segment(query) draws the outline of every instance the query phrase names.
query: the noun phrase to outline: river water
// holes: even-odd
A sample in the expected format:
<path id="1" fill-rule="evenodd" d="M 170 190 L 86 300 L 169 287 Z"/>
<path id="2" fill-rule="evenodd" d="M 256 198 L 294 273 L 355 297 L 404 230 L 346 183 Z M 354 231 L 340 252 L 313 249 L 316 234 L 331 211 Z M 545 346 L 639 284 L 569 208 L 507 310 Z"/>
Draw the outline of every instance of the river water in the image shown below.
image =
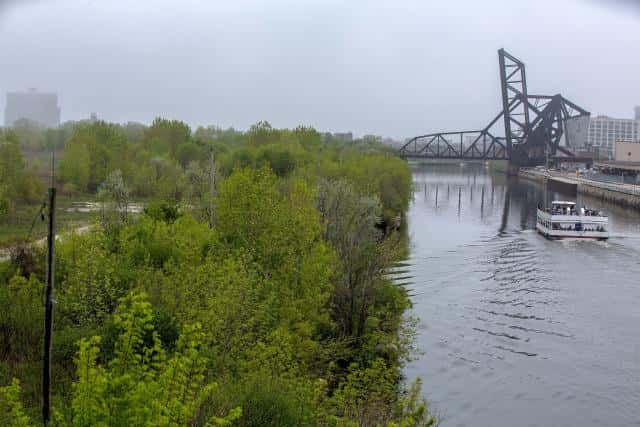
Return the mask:
<path id="1" fill-rule="evenodd" d="M 442 417 L 442 426 L 490 426 L 494 427 L 541 426 L 640 426 L 640 214 L 595 200 L 577 196 L 578 203 L 601 209 L 609 214 L 611 238 L 606 242 L 576 241 L 548 241 L 534 231 L 537 203 L 553 199 L 576 200 L 576 195 L 563 193 L 531 182 L 488 173 L 481 165 L 430 166 L 414 166 L 414 199 L 408 213 L 408 226 L 411 244 L 410 256 L 396 274 L 409 290 L 413 300 L 413 315 L 419 317 L 417 344 L 422 352 L 405 370 L 409 378 L 421 377 L 432 410 Z"/>

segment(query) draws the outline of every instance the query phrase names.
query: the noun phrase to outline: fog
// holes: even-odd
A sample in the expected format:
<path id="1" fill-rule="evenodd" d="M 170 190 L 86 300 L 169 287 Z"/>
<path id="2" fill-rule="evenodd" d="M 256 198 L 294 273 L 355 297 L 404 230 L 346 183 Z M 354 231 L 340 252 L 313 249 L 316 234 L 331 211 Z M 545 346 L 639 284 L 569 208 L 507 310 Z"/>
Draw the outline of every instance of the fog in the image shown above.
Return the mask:
<path id="1" fill-rule="evenodd" d="M 236 0 L 232 1 L 106 0 L 62 0 L 9 2 L 0 0 L 0 108 L 4 110 L 5 92 L 30 88 L 58 92 L 63 120 L 85 119 L 93 111 L 104 120 L 149 122 L 156 116 L 181 119 L 194 126 L 212 124 L 243 129 L 261 119 L 281 128 L 305 124 L 323 130 L 371 133 L 401 138 L 432 131 L 480 128 L 500 110 L 499 76 L 496 50 L 503 47 L 526 63 L 530 93 L 561 94 L 594 113 L 631 118 L 633 105 L 640 105 L 640 10 L 636 1 L 558 0 L 502 1 L 449 0 L 445 2 L 411 0 L 289 1 Z"/>

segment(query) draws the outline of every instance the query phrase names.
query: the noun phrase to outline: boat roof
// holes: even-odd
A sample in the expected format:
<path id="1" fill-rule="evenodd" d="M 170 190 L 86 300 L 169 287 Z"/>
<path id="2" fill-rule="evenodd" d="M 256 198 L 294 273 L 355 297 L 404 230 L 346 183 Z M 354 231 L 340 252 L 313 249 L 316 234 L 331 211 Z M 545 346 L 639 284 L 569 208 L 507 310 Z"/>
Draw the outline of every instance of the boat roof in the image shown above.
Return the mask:
<path id="1" fill-rule="evenodd" d="M 568 205 L 572 206 L 576 205 L 576 203 L 571 201 L 553 201 L 552 204 L 555 205 Z"/>

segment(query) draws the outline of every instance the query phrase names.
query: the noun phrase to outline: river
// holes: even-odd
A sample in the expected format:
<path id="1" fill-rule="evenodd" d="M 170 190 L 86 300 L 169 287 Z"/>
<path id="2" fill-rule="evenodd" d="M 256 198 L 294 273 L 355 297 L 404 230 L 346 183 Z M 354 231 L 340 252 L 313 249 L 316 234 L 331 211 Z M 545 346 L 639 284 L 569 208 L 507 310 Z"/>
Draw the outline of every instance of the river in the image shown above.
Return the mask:
<path id="1" fill-rule="evenodd" d="M 532 426 L 619 426 L 640 425 L 640 213 L 577 195 L 578 203 L 601 209 L 609 214 L 611 238 L 606 242 L 576 241 L 548 241 L 534 231 L 537 203 L 552 199 L 576 200 L 576 195 L 555 192 L 538 184 L 487 172 L 483 166 L 413 166 L 414 198 L 408 213 L 408 227 L 411 244 L 410 256 L 397 272 L 398 280 L 405 282 L 413 301 L 412 315 L 419 317 L 417 343 L 422 353 L 404 369 L 409 379 L 419 376 L 423 379 L 425 396 L 445 427 L 480 426 L 503 427 Z"/>

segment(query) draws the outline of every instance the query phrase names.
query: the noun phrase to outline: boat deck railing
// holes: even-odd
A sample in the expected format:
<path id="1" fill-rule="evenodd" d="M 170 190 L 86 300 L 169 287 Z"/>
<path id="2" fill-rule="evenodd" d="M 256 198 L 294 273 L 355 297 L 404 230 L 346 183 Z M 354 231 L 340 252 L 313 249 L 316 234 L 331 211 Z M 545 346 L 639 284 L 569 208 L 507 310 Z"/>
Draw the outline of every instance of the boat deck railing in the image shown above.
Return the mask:
<path id="1" fill-rule="evenodd" d="M 549 208 L 538 205 L 538 210 L 549 214 L 555 216 L 566 216 L 575 217 L 573 216 L 582 217 L 596 217 L 605 218 L 608 216 L 597 210 L 589 209 L 584 209 L 584 213 L 581 209 L 569 209 L 571 210 Z"/>

